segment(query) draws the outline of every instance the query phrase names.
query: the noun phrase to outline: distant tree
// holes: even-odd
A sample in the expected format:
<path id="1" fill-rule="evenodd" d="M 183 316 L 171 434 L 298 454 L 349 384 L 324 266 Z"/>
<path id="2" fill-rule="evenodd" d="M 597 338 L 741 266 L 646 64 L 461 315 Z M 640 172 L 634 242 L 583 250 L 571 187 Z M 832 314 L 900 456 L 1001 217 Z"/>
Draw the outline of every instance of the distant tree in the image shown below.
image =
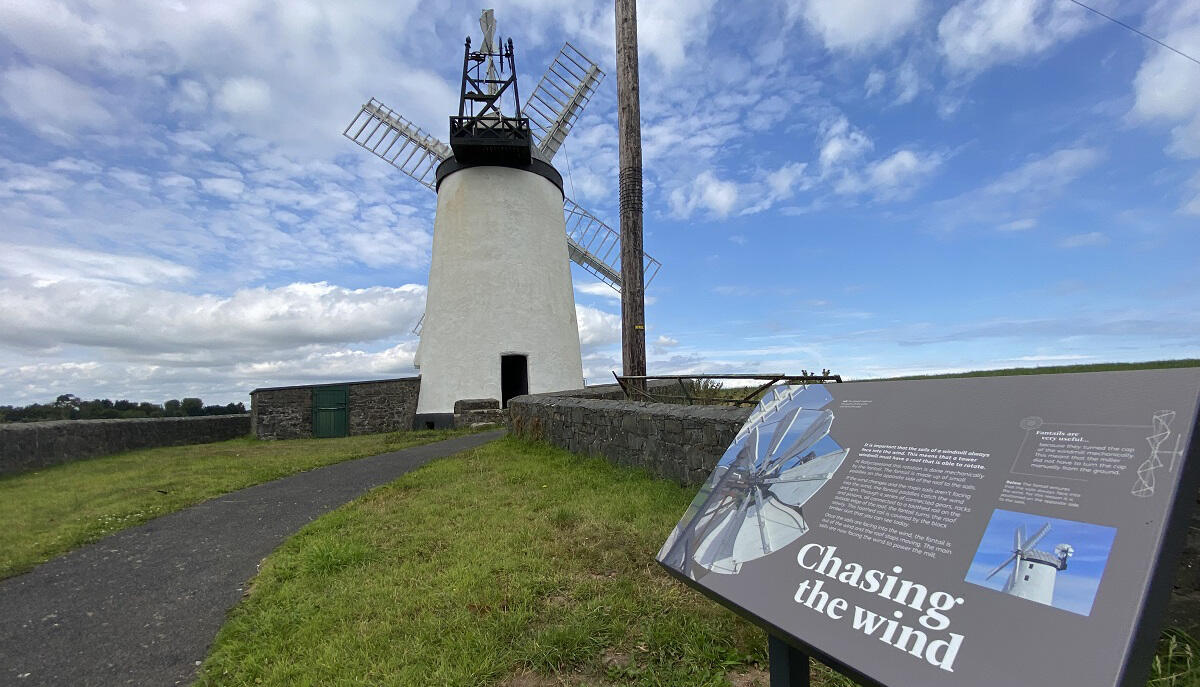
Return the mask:
<path id="1" fill-rule="evenodd" d="M 142 412 L 144 417 L 161 417 L 163 414 L 163 409 L 161 405 L 148 402 L 140 402 L 137 408 Z"/>
<path id="2" fill-rule="evenodd" d="M 203 401 L 199 398 L 188 397 L 181 400 L 181 409 L 186 416 L 199 416 L 203 414 L 204 408 Z"/>
<path id="3" fill-rule="evenodd" d="M 58 396 L 53 406 L 59 410 L 61 419 L 74 419 L 78 418 L 80 402 L 79 398 L 72 394 L 63 394 Z"/>
<path id="4" fill-rule="evenodd" d="M 183 415 L 181 408 L 181 402 L 175 398 L 164 402 L 164 411 L 163 415 L 166 417 L 179 417 Z"/>

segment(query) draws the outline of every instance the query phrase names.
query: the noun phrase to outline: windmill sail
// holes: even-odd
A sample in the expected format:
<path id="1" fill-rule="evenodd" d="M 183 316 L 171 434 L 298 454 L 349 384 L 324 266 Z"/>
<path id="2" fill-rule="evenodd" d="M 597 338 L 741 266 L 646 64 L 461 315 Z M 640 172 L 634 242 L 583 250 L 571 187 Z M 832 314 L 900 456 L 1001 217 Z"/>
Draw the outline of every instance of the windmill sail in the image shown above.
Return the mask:
<path id="1" fill-rule="evenodd" d="M 621 285 L 620 249 L 620 234 L 571 200 L 565 199 L 564 209 L 570 258 L 594 276 L 619 292 Z M 643 253 L 644 284 L 649 285 L 661 267 L 661 263 L 648 254 Z"/>
<path id="2" fill-rule="evenodd" d="M 525 104 L 523 114 L 528 117 L 539 156 L 548 162 L 552 159 L 605 75 L 596 64 L 567 41 L 560 51 Z"/>
<path id="3" fill-rule="evenodd" d="M 435 137 L 428 134 L 378 101 L 373 98 L 364 105 L 342 134 L 391 164 L 431 190 L 435 190 L 435 172 L 438 164 L 452 155 L 451 149 Z"/>

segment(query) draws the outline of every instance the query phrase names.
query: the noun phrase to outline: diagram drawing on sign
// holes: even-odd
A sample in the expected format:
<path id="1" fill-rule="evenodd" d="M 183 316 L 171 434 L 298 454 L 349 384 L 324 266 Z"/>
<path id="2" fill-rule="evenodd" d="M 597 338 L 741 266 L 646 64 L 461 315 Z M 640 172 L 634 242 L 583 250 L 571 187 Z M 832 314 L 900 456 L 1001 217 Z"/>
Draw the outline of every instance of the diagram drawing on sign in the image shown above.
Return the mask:
<path id="1" fill-rule="evenodd" d="M 1155 474 L 1158 469 L 1166 467 L 1168 472 L 1174 472 L 1177 459 L 1181 454 L 1181 435 L 1175 433 L 1173 448 L 1164 448 L 1172 435 L 1171 424 L 1177 414 L 1173 411 L 1163 410 L 1154 413 L 1152 423 L 1153 433 L 1146 439 L 1150 447 L 1150 456 L 1137 468 L 1135 485 L 1130 493 L 1140 497 L 1148 497 L 1153 495 L 1155 490 Z M 1165 457 L 1169 457 L 1169 463 L 1163 463 Z"/>
<path id="2" fill-rule="evenodd" d="M 828 436 L 834 421 L 834 412 L 825 408 L 833 398 L 820 384 L 776 387 L 760 402 L 734 440 L 659 553 L 659 560 L 688 575 L 693 562 L 708 571 L 735 575 L 745 562 L 761 558 L 790 544 L 810 530 L 803 506 L 836 472 L 849 453 Z"/>

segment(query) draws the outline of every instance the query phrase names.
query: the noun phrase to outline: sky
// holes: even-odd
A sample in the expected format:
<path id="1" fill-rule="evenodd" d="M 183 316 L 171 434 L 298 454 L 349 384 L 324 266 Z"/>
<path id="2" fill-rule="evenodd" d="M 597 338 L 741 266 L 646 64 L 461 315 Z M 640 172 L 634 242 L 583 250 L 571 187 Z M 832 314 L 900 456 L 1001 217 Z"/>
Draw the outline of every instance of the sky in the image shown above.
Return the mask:
<path id="1" fill-rule="evenodd" d="M 1065 570 L 1056 573 L 1052 606 L 1083 615 L 1089 615 L 1104 572 L 1116 533 L 1116 528 L 995 509 L 982 538 L 977 553 L 968 570 L 966 581 L 997 590 L 1002 590 L 1011 572 L 1011 567 L 1006 568 L 988 580 L 986 575 L 1007 559 L 1013 550 L 1014 532 L 1017 527 L 1024 527 L 1024 537 L 1032 537 L 1044 524 L 1050 524 L 1050 531 L 1033 547 L 1037 550 L 1053 553 L 1056 546 L 1063 543 L 1070 545 L 1074 551 Z"/>
<path id="2" fill-rule="evenodd" d="M 741 2 L 642 0 L 638 8 L 645 178 L 645 249 L 664 264 L 646 293 L 649 373 L 834 371 L 851 379 L 1016 366 L 1200 357 L 1200 66 L 1064 0 L 825 0 Z M 340 135 L 361 104 L 373 96 L 444 141 L 457 102 L 463 37 L 478 36 L 479 4 L 401 0 L 243 2 L 9 0 L 0 5 L 0 404 L 50 402 L 59 394 L 157 401 L 195 395 L 210 403 L 244 402 L 256 387 L 410 376 L 429 265 L 435 195 Z M 607 76 L 555 160 L 573 200 L 617 227 L 617 134 L 613 8 L 611 2 L 516 0 L 494 3 L 499 35 L 515 40 L 519 81 L 527 94 L 566 39 L 600 64 Z M 621 368 L 617 293 L 573 269 L 585 379 L 600 384 Z M 1190 0 L 1143 3 L 1094 0 L 1095 7 L 1194 56 L 1200 56 L 1200 4 Z"/>

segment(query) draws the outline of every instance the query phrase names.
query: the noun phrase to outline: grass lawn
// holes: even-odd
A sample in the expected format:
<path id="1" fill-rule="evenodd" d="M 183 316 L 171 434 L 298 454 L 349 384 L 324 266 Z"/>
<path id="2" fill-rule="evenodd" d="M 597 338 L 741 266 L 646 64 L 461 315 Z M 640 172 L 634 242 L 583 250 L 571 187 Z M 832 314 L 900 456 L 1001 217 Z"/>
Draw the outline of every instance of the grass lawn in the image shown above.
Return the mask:
<path id="1" fill-rule="evenodd" d="M 544 445 L 508 438 L 423 467 L 308 525 L 266 560 L 244 601 L 232 613 L 201 670 L 199 685 L 501 685 L 505 687 L 549 687 L 553 685 L 767 686 L 764 632 L 667 576 L 652 559 L 696 491 Z M 1189 638 L 1172 635 L 1173 644 L 1159 653 L 1159 675 L 1180 677 L 1151 683 L 1157 687 L 1200 685 L 1200 652 Z M 817 665 L 814 685 L 844 687 L 854 683 Z"/>
<path id="2" fill-rule="evenodd" d="M 231 491 L 320 466 L 391 451 L 461 435 L 468 431 L 415 431 L 331 439 L 260 441 L 250 437 L 215 443 L 139 450 L 0 477 L 0 568 L 0 579 L 21 573 L 46 560 L 117 531 Z"/>

